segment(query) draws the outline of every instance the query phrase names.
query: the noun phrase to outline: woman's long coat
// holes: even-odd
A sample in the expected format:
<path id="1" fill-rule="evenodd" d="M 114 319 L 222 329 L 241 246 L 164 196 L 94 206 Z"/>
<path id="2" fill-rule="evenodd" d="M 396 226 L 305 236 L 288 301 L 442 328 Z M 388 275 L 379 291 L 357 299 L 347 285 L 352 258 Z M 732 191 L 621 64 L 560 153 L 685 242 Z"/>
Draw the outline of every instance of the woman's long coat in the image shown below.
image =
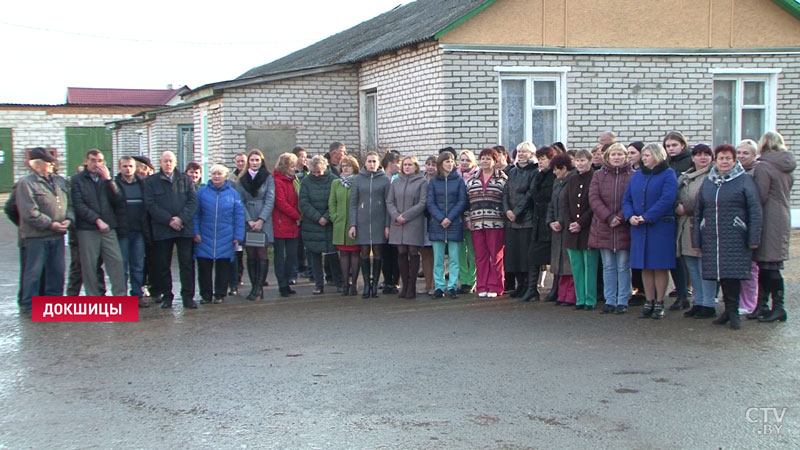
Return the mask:
<path id="1" fill-rule="evenodd" d="M 430 241 L 463 242 L 463 226 L 462 221 L 463 213 L 467 207 L 467 196 L 466 187 L 461 177 L 457 171 L 453 170 L 446 176 L 436 176 L 430 180 L 428 185 L 426 206 L 429 213 L 428 232 Z M 451 223 L 447 229 L 442 227 L 441 223 L 447 217 Z"/>
<path id="2" fill-rule="evenodd" d="M 244 209 L 239 195 L 227 179 L 221 187 L 216 187 L 210 182 L 197 193 L 198 205 L 194 215 L 193 228 L 193 234 L 201 237 L 201 243 L 195 243 L 194 254 L 195 258 L 218 259 L 233 259 L 235 250 L 233 240 L 237 239 L 241 243 L 244 239 Z"/>
<path id="3" fill-rule="evenodd" d="M 329 211 L 329 201 L 332 183 L 336 178 L 327 170 L 322 176 L 309 175 L 304 177 L 301 183 L 299 199 L 299 206 L 302 214 L 301 225 L 301 235 L 305 248 L 312 253 L 331 253 L 335 251 L 333 244 L 333 227 Z M 324 217 L 327 221 L 325 226 L 319 224 L 319 219 Z"/>
<path id="4" fill-rule="evenodd" d="M 262 219 L 263 223 L 261 231 L 266 235 L 266 243 L 274 243 L 274 238 L 272 216 L 275 200 L 275 185 L 271 175 L 266 169 L 262 168 L 257 174 L 255 180 L 250 176 L 249 171 L 245 170 L 239 177 L 239 182 L 235 184 L 236 189 L 240 196 L 244 208 L 245 222 Z M 246 226 L 246 232 L 250 228 Z"/>
<path id="5" fill-rule="evenodd" d="M 633 174 L 623 197 L 623 210 L 627 223 L 634 216 L 642 216 L 646 222 L 637 226 L 630 226 L 631 244 L 631 269 L 673 269 L 675 265 L 675 238 L 676 228 L 674 212 L 674 205 L 677 194 L 677 179 L 674 172 L 665 161 L 651 169 L 644 167 Z"/>
<path id="6" fill-rule="evenodd" d="M 593 213 L 590 206 L 589 199 L 589 191 L 593 177 L 594 171 L 591 169 L 583 173 L 576 173 L 567 184 L 566 189 L 566 193 L 562 200 L 562 205 L 564 217 L 563 231 L 564 235 L 562 238 L 565 248 L 577 250 L 589 250 L 589 236 Z M 571 222 L 577 222 L 580 226 L 580 231 L 577 233 L 570 232 L 568 228 Z"/>
<path id="7" fill-rule="evenodd" d="M 575 176 L 576 171 L 572 170 L 562 179 L 555 179 L 553 183 L 551 198 L 548 207 L 546 221 L 548 225 L 553 222 L 560 222 L 563 231 L 551 233 L 551 244 L 550 271 L 555 275 L 572 275 L 571 264 L 566 249 L 563 244 L 563 236 L 566 231 L 564 215 L 563 202 L 567 192 L 566 187 L 571 177 Z"/>
<path id="8" fill-rule="evenodd" d="M 422 173 L 408 175 L 401 174 L 392 182 L 387 196 L 386 205 L 390 221 L 390 230 L 389 243 L 395 245 L 402 245 L 423 246 L 425 241 L 424 237 L 425 227 L 425 217 L 428 181 Z M 406 221 L 403 225 L 396 224 L 396 220 L 401 214 Z"/>
<path id="9" fill-rule="evenodd" d="M 593 176 L 589 193 L 589 202 L 594 214 L 592 220 L 589 239 L 589 247 L 593 249 L 630 250 L 630 224 L 625 221 L 622 210 L 622 197 L 633 173 L 629 162 L 619 166 L 613 166 L 608 163 L 604 163 L 602 168 L 596 171 Z M 611 222 L 616 217 L 623 222 L 615 227 L 611 227 Z"/>
<path id="10" fill-rule="evenodd" d="M 678 180 L 678 190 L 677 203 L 683 205 L 684 215 L 678 217 L 678 222 L 676 242 L 677 248 L 676 256 L 681 256 L 702 257 L 701 251 L 693 246 L 692 241 L 693 224 L 696 205 L 696 199 L 702 185 L 709 172 L 711 165 L 699 171 L 693 168 L 683 173 Z"/>
<path id="11" fill-rule="evenodd" d="M 752 245 L 760 245 L 762 224 L 761 205 L 756 186 L 752 178 L 746 174 L 738 162 L 733 169 L 723 176 L 718 175 L 716 168 L 712 168 L 710 174 L 704 180 L 696 201 L 694 220 L 693 244 L 702 250 L 702 271 L 704 279 L 712 280 L 733 279 L 746 280 L 751 278 Z"/>
<path id="12" fill-rule="evenodd" d="M 333 223 L 333 245 L 356 245 L 355 240 L 350 238 L 348 231 L 350 227 L 349 217 L 351 185 L 345 186 L 341 178 L 333 181 L 328 202 L 330 218 Z"/>
<path id="13" fill-rule="evenodd" d="M 760 262 L 774 262 L 785 261 L 789 259 L 789 245 L 791 229 L 790 196 L 793 183 L 793 172 L 797 165 L 795 157 L 791 152 L 770 152 L 762 154 L 753 172 L 753 179 L 758 189 L 763 211 L 763 225 L 761 246 L 754 253 L 754 260 Z"/>
<path id="14" fill-rule="evenodd" d="M 360 245 L 385 244 L 386 240 L 384 232 L 389 223 L 385 202 L 391 182 L 381 167 L 376 172 L 370 172 L 362 167 L 359 174 L 355 179 L 351 188 L 350 213 L 350 227 L 356 227 L 356 243 Z"/>

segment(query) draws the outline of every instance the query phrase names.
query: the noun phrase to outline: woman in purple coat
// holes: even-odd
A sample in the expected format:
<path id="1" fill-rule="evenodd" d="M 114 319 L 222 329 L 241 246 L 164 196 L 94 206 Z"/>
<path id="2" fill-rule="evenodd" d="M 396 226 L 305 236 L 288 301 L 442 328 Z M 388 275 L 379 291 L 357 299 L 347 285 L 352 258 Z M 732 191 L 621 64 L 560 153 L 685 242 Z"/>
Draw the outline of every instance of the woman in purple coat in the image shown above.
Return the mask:
<path id="1" fill-rule="evenodd" d="M 589 239 L 589 248 L 600 249 L 603 271 L 603 284 L 605 303 L 601 313 L 606 314 L 611 313 L 622 314 L 626 313 L 631 289 L 630 256 L 630 229 L 623 216 L 622 207 L 622 198 L 633 172 L 629 162 L 627 149 L 622 143 L 612 143 L 604 152 L 602 168 L 594 172 L 589 192 L 589 203 L 594 214 L 591 225 Z"/>
<path id="2" fill-rule="evenodd" d="M 649 143 L 642 149 L 642 168 L 632 176 L 623 198 L 623 210 L 625 218 L 631 226 L 631 268 L 642 269 L 642 275 L 645 288 L 646 300 L 641 313 L 641 317 L 659 319 L 664 316 L 664 300 L 668 283 L 669 270 L 675 268 L 675 236 L 676 228 L 673 208 L 677 194 L 677 177 L 666 161 L 666 152 L 660 143 Z"/>

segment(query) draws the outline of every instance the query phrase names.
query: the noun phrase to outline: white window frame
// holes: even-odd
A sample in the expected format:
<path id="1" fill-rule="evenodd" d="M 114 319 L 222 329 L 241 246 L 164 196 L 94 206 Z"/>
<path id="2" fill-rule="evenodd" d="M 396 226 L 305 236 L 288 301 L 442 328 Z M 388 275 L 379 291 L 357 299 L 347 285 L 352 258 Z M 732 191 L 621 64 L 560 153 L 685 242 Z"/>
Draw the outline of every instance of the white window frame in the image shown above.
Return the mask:
<path id="1" fill-rule="evenodd" d="M 775 130 L 777 125 L 777 97 L 778 75 L 783 70 L 779 68 L 710 68 L 709 73 L 713 75 L 713 81 L 736 81 L 736 99 L 734 119 L 734 133 L 732 145 L 736 145 L 742 138 L 742 111 L 746 109 L 762 109 L 760 108 L 749 108 L 744 105 L 744 82 L 765 82 L 764 107 L 765 115 L 764 132 Z M 719 145 L 715 141 L 713 145 Z"/>
<path id="2" fill-rule="evenodd" d="M 377 85 L 367 85 L 362 87 L 359 93 L 360 101 L 359 109 L 360 123 L 360 140 L 362 150 L 367 148 L 368 127 L 371 125 L 367 121 L 367 104 L 368 98 L 374 95 L 375 97 L 375 121 L 374 125 L 375 133 L 375 149 L 371 150 L 377 150 L 380 140 L 379 141 L 378 118 L 378 94 Z"/>
<path id="3" fill-rule="evenodd" d="M 557 95 L 555 107 L 544 107 L 536 109 L 555 109 L 557 113 L 557 128 L 555 132 L 556 140 L 561 142 L 568 146 L 567 105 L 567 74 L 571 71 L 570 67 L 496 66 L 493 70 L 499 73 L 498 80 L 498 95 L 499 99 L 498 120 L 498 142 L 502 142 L 502 132 L 503 128 L 502 117 L 503 106 L 502 91 L 502 82 L 506 80 L 526 80 L 525 91 L 525 122 L 524 127 L 525 131 L 524 140 L 532 140 L 533 126 L 532 120 L 533 102 L 533 81 L 555 81 Z"/>

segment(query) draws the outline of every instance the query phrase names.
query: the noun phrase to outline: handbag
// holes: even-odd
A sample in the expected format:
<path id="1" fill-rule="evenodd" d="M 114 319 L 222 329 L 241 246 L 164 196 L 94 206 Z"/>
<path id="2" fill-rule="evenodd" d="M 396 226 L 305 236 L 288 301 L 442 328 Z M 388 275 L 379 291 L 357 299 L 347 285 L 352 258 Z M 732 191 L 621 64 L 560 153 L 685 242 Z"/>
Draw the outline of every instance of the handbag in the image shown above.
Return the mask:
<path id="1" fill-rule="evenodd" d="M 247 247 L 264 247 L 266 244 L 266 234 L 262 232 L 258 231 L 246 231 L 245 236 L 245 241 L 244 245 Z"/>

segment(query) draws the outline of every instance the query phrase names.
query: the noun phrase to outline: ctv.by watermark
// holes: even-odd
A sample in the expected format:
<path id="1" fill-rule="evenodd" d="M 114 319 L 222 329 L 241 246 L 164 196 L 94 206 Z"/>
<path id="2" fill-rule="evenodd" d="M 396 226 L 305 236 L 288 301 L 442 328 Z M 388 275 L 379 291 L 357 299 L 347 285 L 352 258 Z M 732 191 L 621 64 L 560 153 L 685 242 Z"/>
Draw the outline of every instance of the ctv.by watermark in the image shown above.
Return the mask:
<path id="1" fill-rule="evenodd" d="M 745 415 L 747 422 L 754 424 L 755 432 L 760 435 L 780 435 L 784 427 L 783 423 L 788 407 L 751 407 L 746 410 Z"/>

